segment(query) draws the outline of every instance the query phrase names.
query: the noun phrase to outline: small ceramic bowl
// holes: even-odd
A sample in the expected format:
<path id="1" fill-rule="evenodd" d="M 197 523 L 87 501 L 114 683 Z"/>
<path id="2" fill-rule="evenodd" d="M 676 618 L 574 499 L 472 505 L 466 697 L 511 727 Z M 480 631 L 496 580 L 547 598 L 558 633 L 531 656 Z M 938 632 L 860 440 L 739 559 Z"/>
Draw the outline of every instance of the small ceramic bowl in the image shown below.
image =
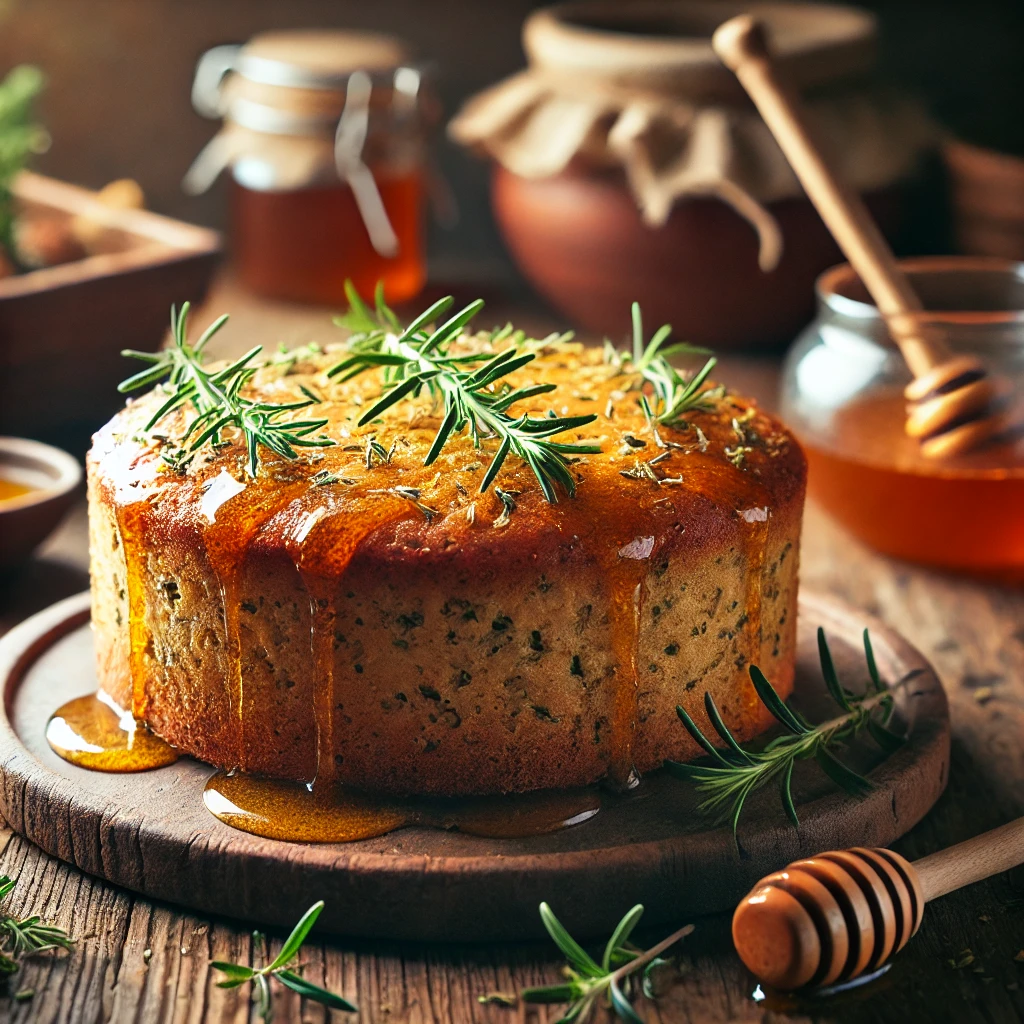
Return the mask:
<path id="1" fill-rule="evenodd" d="M 30 487 L 30 491 L 22 495 L 0 500 L 0 571 L 8 570 L 26 559 L 31 553 L 58 525 L 74 498 L 82 479 L 82 470 L 77 460 L 62 450 L 33 440 L 0 436 L 0 478 Z"/>

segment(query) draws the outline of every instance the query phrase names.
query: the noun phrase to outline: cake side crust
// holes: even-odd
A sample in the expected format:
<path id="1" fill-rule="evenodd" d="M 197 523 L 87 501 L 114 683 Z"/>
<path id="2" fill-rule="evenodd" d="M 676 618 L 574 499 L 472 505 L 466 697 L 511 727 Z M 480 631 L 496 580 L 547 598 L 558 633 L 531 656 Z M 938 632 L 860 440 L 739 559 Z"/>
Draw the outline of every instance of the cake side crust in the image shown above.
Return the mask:
<path id="1" fill-rule="evenodd" d="M 427 499 L 444 512 L 429 520 L 406 502 L 392 499 L 334 577 L 332 560 L 351 532 L 344 505 L 317 520 L 319 509 L 349 498 L 328 498 L 286 463 L 268 494 L 289 494 L 241 546 L 226 587 L 221 533 L 197 512 L 223 479 L 240 480 L 237 452 L 220 452 L 201 472 L 182 479 L 163 475 L 143 444 L 124 439 L 139 411 L 130 408 L 98 435 L 89 462 L 94 614 L 100 684 L 123 707 L 133 704 L 124 551 L 118 520 L 141 499 L 125 485 L 141 479 L 148 526 L 134 559 L 144 591 L 146 647 L 135 659 L 145 668 L 145 719 L 164 739 L 207 762 L 290 778 L 310 780 L 317 767 L 310 577 L 293 540 L 314 519 L 306 544 L 319 551 L 333 581 L 334 756 L 338 780 L 359 787 L 399 793 L 463 794 L 584 785 L 605 777 L 624 738 L 616 710 L 634 680 L 634 666 L 620 663 L 613 634 L 623 628 L 613 588 L 623 565 L 642 587 L 635 650 L 635 706 L 631 757 L 641 772 L 700 753 L 674 714 L 678 703 L 705 725 L 704 692 L 710 692 L 739 739 L 751 738 L 771 721 L 749 684 L 748 666 L 757 663 L 784 697 L 791 690 L 795 655 L 797 560 L 806 471 L 801 451 L 783 429 L 745 403 L 735 408 L 761 436 L 771 434 L 771 452 L 752 450 L 745 469 L 693 450 L 676 459 L 690 487 L 623 478 L 617 466 L 580 475 L 578 498 L 549 507 L 521 470 L 513 470 L 501 485 L 517 492 L 517 511 L 498 529 L 494 495 L 473 495 L 481 460 L 471 449 L 455 449 L 440 473 L 468 485 Z M 418 433 L 405 429 L 410 449 L 378 472 L 427 489 Z M 722 448 L 731 428 L 708 422 L 707 437 Z M 604 441 L 621 467 L 633 466 L 632 452 Z M 233 639 L 224 601 L 235 610 Z M 231 687 L 240 674 L 241 698 Z"/>

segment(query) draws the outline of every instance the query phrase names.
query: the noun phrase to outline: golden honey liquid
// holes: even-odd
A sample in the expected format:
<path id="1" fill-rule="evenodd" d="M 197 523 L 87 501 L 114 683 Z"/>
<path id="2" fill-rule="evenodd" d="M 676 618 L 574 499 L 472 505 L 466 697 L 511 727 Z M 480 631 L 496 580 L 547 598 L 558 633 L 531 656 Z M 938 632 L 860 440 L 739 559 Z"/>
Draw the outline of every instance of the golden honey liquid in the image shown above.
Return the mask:
<path id="1" fill-rule="evenodd" d="M 1 477 L 0 478 L 0 502 L 19 498 L 31 493 L 38 489 L 31 486 L 23 484 Z"/>
<path id="2" fill-rule="evenodd" d="M 398 254 L 392 258 L 381 256 L 373 247 L 351 189 L 343 184 L 284 192 L 255 191 L 232 181 L 232 243 L 235 262 L 244 285 L 257 293 L 292 300 L 330 305 L 345 303 L 344 282 L 350 278 L 361 296 L 371 300 L 378 281 L 382 281 L 388 303 L 402 303 L 420 292 L 426 277 L 422 236 L 423 181 L 420 171 L 396 176 L 378 172 L 375 177 L 387 215 L 398 240 Z"/>
<path id="3" fill-rule="evenodd" d="M 68 701 L 52 715 L 47 724 L 46 739 L 53 750 L 66 761 L 88 769 L 117 773 L 144 771 L 173 763 L 179 757 L 174 748 L 135 721 L 131 712 L 122 712 L 101 692 Z"/>
<path id="4" fill-rule="evenodd" d="M 964 571 L 1007 582 L 1024 582 L 1024 439 L 989 446 L 951 460 L 929 460 L 920 455 L 916 442 L 905 434 L 906 403 L 900 393 L 872 397 L 837 412 L 834 438 L 827 446 L 802 438 L 809 461 L 809 489 L 811 496 L 852 533 L 884 554 L 930 565 Z"/>
<path id="5" fill-rule="evenodd" d="M 319 786 L 217 771 L 205 786 L 204 801 L 211 813 L 230 826 L 265 838 L 305 842 L 348 842 L 371 838 L 411 825 L 458 830 L 468 834 L 492 838 L 518 838 L 553 832 L 585 821 L 600 811 L 600 796 L 596 790 L 572 790 L 447 799 L 411 798 L 407 799 L 360 793 L 339 787 L 325 793 Z"/>

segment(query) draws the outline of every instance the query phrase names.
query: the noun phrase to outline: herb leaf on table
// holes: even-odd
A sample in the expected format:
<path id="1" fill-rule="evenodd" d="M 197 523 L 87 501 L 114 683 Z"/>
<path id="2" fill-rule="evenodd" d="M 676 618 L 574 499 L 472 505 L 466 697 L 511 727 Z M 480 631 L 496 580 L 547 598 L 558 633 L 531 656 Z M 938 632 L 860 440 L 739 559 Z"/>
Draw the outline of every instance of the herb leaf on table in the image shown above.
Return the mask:
<path id="1" fill-rule="evenodd" d="M 636 905 L 621 919 L 607 943 L 599 963 L 574 940 L 545 902 L 540 904 L 540 914 L 546 930 L 567 959 L 567 964 L 563 971 L 566 981 L 555 985 L 527 988 L 518 993 L 524 1003 L 570 1004 L 557 1024 L 583 1024 L 603 1001 L 613 1010 L 619 1020 L 632 1024 L 644 1024 L 631 1004 L 635 994 L 634 978 L 637 972 L 643 969 L 642 992 L 651 999 L 650 974 L 663 960 L 660 955 L 694 930 L 693 924 L 683 927 L 650 949 L 643 951 L 629 943 L 629 939 L 643 913 L 643 905 Z"/>
<path id="2" fill-rule="evenodd" d="M 272 977 L 301 996 L 330 1008 L 352 1013 L 357 1012 L 357 1007 L 343 997 L 309 981 L 289 966 L 295 959 L 324 906 L 323 901 L 319 901 L 307 910 L 285 941 L 280 952 L 273 960 L 262 968 L 222 961 L 211 961 L 211 967 L 225 975 L 224 980 L 217 982 L 218 987 L 229 989 L 250 982 L 255 986 L 253 996 L 261 1019 L 267 1024 L 273 1020 L 273 999 L 269 982 Z M 263 938 L 261 933 L 253 932 L 254 944 L 261 945 Z"/>
<path id="3" fill-rule="evenodd" d="M 0 910 L 0 975 L 14 974 L 19 968 L 21 959 L 58 948 L 70 949 L 75 941 L 61 928 L 43 921 L 37 914 L 21 919 Z M 8 896 L 14 888 L 17 880 L 3 874 L 0 878 L 0 901 Z"/>
<path id="4" fill-rule="evenodd" d="M 777 780 L 785 813 L 795 827 L 799 824 L 791 787 L 794 767 L 797 761 L 813 759 L 831 780 L 852 796 L 863 796 L 874 787 L 871 782 L 839 761 L 836 751 L 865 730 L 887 755 L 903 744 L 903 739 L 888 728 L 895 705 L 894 698 L 878 672 L 868 630 L 862 632 L 870 684 L 863 695 L 856 695 L 841 685 L 823 629 L 819 627 L 817 635 L 821 671 L 828 693 L 842 711 L 839 716 L 814 726 L 797 711 L 787 706 L 758 667 L 750 666 L 750 677 L 760 700 L 786 731 L 759 750 L 741 746 L 725 724 L 710 692 L 705 694 L 706 714 L 725 747 L 717 748 L 680 705 L 676 710 L 684 726 L 709 757 L 702 763 L 665 762 L 668 772 L 677 777 L 695 783 L 705 797 L 698 809 L 722 821 L 730 821 L 734 836 L 746 801 L 753 792 Z M 916 672 L 900 681 L 900 685 L 908 681 Z"/>

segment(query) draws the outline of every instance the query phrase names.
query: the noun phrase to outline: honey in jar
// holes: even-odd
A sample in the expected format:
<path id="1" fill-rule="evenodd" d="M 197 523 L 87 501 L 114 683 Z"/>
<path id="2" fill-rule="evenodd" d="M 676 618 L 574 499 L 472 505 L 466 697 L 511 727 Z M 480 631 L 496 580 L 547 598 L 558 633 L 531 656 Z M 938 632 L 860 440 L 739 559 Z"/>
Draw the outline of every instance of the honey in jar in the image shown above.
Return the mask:
<path id="1" fill-rule="evenodd" d="M 420 70 L 409 64 L 405 47 L 392 37 L 350 32 L 289 32 L 260 34 L 244 46 L 217 47 L 203 56 L 197 69 L 192 102 L 202 114 L 224 118 L 223 128 L 201 153 L 186 176 L 185 188 L 195 193 L 206 189 L 223 169 L 229 172 L 231 241 L 234 260 L 241 282 L 260 295 L 331 305 L 344 301 L 344 283 L 349 279 L 367 299 L 381 280 L 387 301 L 399 303 L 415 296 L 426 281 L 422 227 L 425 172 L 425 131 L 433 110 Z"/>
<path id="2" fill-rule="evenodd" d="M 826 272 L 819 281 L 819 317 L 800 339 L 788 358 L 783 387 L 783 412 L 805 447 L 809 462 L 810 496 L 849 531 L 884 554 L 1006 582 L 1024 582 L 1024 439 L 1019 432 L 952 459 L 926 459 L 904 429 L 907 409 L 902 389 L 911 377 L 852 271 L 845 265 Z M 954 352 L 979 356 L 993 374 L 1006 378 L 1024 394 L 1024 265 L 984 258 L 937 257 L 901 263 L 927 309 L 927 323 Z"/>

